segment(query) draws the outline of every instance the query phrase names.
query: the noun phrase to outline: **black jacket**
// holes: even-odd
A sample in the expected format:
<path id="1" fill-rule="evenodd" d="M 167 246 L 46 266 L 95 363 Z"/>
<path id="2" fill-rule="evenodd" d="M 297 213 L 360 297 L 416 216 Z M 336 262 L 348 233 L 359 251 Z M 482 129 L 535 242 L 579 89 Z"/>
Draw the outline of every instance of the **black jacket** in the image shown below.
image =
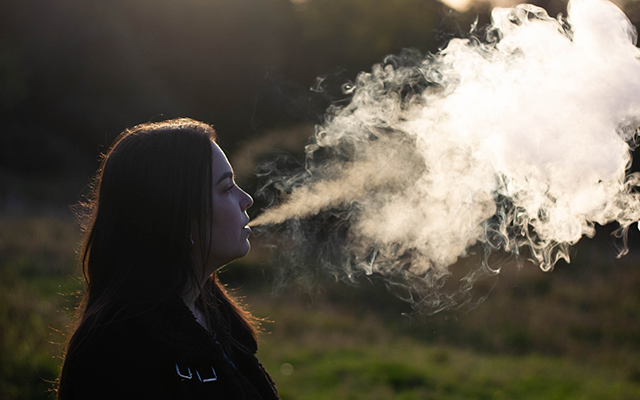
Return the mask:
<path id="1" fill-rule="evenodd" d="M 179 298 L 143 314 L 127 318 L 121 317 L 86 337 L 78 346 L 72 357 L 67 358 L 65 383 L 61 388 L 66 399 L 80 400 L 89 399 L 214 399 L 218 400 L 235 399 L 273 400 L 279 398 L 272 380 L 255 357 L 236 353 L 235 357 L 229 357 L 223 350 L 216 337 L 203 328 Z M 252 349 L 258 349 L 252 338 L 244 341 Z"/>

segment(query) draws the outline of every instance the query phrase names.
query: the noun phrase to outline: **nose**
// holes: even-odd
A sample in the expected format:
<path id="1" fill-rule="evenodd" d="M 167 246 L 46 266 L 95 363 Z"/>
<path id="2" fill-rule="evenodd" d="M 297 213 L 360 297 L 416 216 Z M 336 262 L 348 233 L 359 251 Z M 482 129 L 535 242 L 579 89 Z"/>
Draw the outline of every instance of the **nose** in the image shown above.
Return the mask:
<path id="1" fill-rule="evenodd" d="M 241 196 L 240 204 L 242 211 L 245 211 L 253 205 L 253 200 L 251 196 L 243 190 L 241 190 L 242 198 Z"/>

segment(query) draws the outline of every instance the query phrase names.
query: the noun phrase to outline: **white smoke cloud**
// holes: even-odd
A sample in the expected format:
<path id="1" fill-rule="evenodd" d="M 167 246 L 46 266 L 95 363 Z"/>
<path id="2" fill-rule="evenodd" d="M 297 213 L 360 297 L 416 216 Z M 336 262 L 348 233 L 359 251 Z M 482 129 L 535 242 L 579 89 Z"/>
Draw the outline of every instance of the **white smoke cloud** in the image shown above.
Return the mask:
<path id="1" fill-rule="evenodd" d="M 418 307 L 441 308 L 456 300 L 438 293 L 451 264 L 467 254 L 468 247 L 480 243 L 487 251 L 501 249 L 518 255 L 524 246 L 543 269 L 550 269 L 560 257 L 568 260 L 567 247 L 595 233 L 594 225 L 617 221 L 624 230 L 640 219 L 640 199 L 636 191 L 639 177 L 627 173 L 640 119 L 640 52 L 636 46 L 636 31 L 621 10 L 605 0 L 571 0 L 566 21 L 550 18 L 543 9 L 530 5 L 494 9 L 491 24 L 483 38 L 453 39 L 441 53 L 417 60 L 411 53 L 391 58 L 356 77 L 350 104 L 329 109 L 327 123 L 317 127 L 314 143 L 308 146 L 305 173 L 284 179 L 265 172 L 271 180 L 266 189 L 276 187 L 284 193 L 281 204 L 266 210 L 253 225 L 278 225 L 294 251 L 307 252 L 307 258 L 297 258 L 295 264 L 306 264 L 311 253 L 315 263 L 338 277 L 377 273 L 387 276 L 394 285 L 403 285 Z"/>

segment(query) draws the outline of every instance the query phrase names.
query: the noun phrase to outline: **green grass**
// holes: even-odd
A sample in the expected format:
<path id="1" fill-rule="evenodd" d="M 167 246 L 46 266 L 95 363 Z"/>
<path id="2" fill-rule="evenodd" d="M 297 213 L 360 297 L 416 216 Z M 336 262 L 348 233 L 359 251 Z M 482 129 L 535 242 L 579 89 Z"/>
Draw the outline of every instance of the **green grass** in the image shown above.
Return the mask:
<path id="1" fill-rule="evenodd" d="M 272 296 L 263 271 L 269 267 L 258 263 L 258 256 L 231 265 L 222 277 L 234 285 L 243 284 L 247 302 L 256 315 L 274 322 L 265 324 L 259 356 L 276 382 L 284 400 L 347 399 L 640 399 L 640 271 L 631 257 L 609 266 L 610 258 L 594 251 L 570 266 L 562 266 L 552 273 L 543 273 L 527 265 L 523 270 L 507 269 L 498 281 L 478 284 L 479 293 L 496 284 L 488 299 L 478 307 L 426 316 L 411 315 L 409 307 L 389 294 L 382 284 L 363 283 L 358 289 L 339 284 L 323 287 L 312 296 L 294 291 Z M 0 399 L 47 399 L 60 367 L 60 354 L 80 286 L 75 253 L 80 234 L 74 221 L 52 216 L 35 216 L 27 218 L 0 218 Z"/>
<path id="2" fill-rule="evenodd" d="M 418 342 L 410 341 L 404 343 L 391 343 L 381 347 L 369 346 L 356 349 L 346 349 L 336 348 L 313 352 L 297 352 L 283 359 L 293 366 L 293 374 L 278 376 L 277 362 L 273 367 L 284 399 L 323 399 L 332 398 L 357 399 L 533 399 L 640 399 L 640 387 L 613 376 L 603 376 L 602 371 L 585 368 L 576 363 L 568 363 L 556 359 L 528 357 L 491 357 L 451 350 L 438 350 Z M 436 361 L 445 354 L 448 362 Z"/>
<path id="3" fill-rule="evenodd" d="M 72 310 L 76 299 L 72 294 L 81 288 L 75 276 L 75 250 L 79 234 L 74 222 L 60 219 L 52 216 L 15 219 L 0 219 L 0 399 L 50 399 L 50 389 L 59 372 L 61 347 L 65 339 L 66 326 L 71 322 L 67 310 Z"/>
<path id="4" fill-rule="evenodd" d="M 262 304 L 259 313 L 271 312 L 270 334 L 264 335 L 260 353 L 261 359 L 276 381 L 283 399 L 313 400 L 318 399 L 565 399 L 640 399 L 640 382 L 628 375 L 626 368 L 552 356 L 531 354 L 521 356 L 479 353 L 475 351 L 428 343 L 399 333 L 374 315 L 308 308 L 292 299 L 277 301 L 261 298 L 257 303 Z M 298 328 L 296 321 L 303 321 L 304 328 Z"/>

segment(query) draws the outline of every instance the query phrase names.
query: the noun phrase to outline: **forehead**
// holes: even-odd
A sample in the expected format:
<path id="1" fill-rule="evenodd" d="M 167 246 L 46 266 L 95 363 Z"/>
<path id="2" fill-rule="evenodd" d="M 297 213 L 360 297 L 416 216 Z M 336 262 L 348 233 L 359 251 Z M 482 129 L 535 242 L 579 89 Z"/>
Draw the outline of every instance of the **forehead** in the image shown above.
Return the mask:
<path id="1" fill-rule="evenodd" d="M 212 165 L 213 177 L 216 178 L 227 172 L 233 171 L 232 170 L 231 166 L 225 154 L 219 146 L 215 143 L 211 141 L 212 151 Z"/>

